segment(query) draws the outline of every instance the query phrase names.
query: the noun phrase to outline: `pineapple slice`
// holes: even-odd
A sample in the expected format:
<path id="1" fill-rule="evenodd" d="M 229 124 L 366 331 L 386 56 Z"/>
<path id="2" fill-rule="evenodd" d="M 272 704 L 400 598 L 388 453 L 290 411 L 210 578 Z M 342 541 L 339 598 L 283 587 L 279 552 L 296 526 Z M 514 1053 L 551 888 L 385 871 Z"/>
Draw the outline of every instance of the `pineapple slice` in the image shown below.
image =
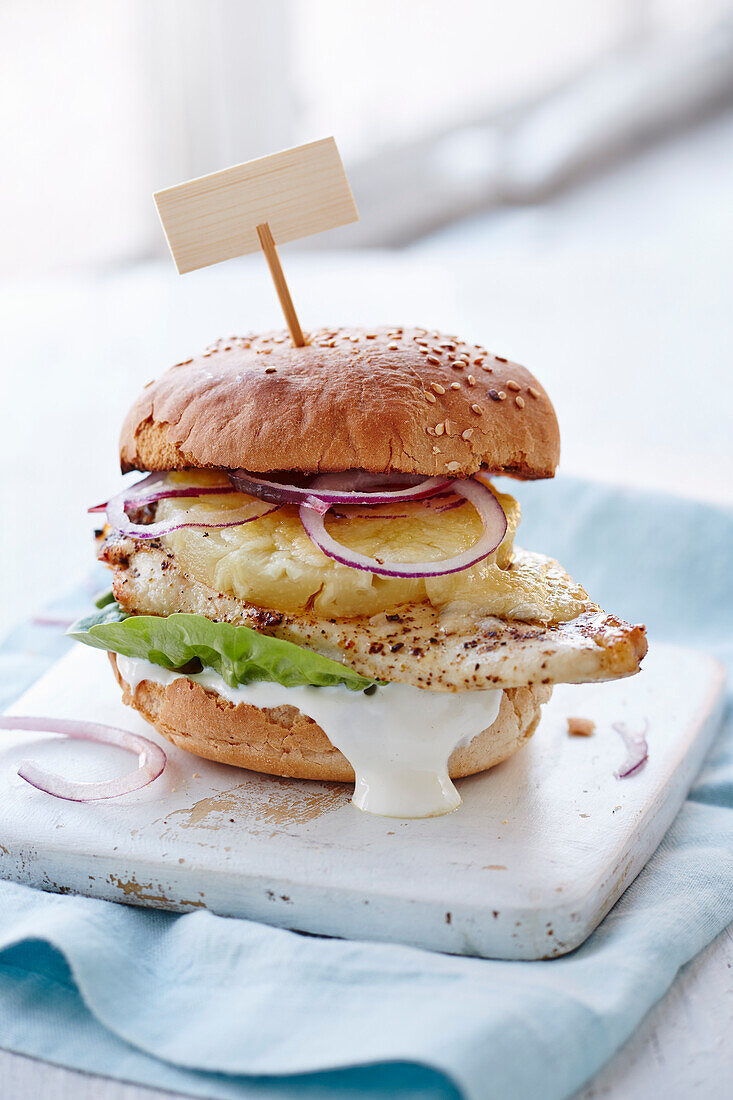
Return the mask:
<path id="1" fill-rule="evenodd" d="M 553 573 L 551 562 L 537 555 L 514 555 L 513 542 L 521 513 L 515 498 L 493 490 L 507 516 L 508 527 L 504 540 L 493 554 L 467 570 L 440 577 L 424 579 L 385 578 L 343 565 L 325 556 L 307 537 L 295 506 L 287 506 L 250 523 L 231 528 L 175 531 L 161 539 L 186 573 L 218 591 L 257 605 L 289 612 L 311 611 L 319 617 L 340 618 L 375 615 L 407 603 L 429 602 L 438 608 L 457 601 L 480 607 L 485 613 L 511 617 L 512 608 L 521 612 L 516 617 L 549 622 L 572 618 L 590 604 L 582 588 L 560 583 L 561 572 Z M 437 561 L 459 554 L 475 543 L 481 534 L 481 520 L 469 502 L 441 513 L 417 501 L 412 504 L 369 506 L 374 518 L 358 517 L 359 507 L 337 507 L 344 519 L 329 513 L 326 523 L 332 534 L 347 547 L 387 561 Z M 157 519 L 174 521 L 187 511 L 189 518 L 202 524 L 218 513 L 242 506 L 243 494 L 172 499 L 159 502 Z M 170 474 L 171 483 L 221 484 L 221 474 L 203 471 Z"/>

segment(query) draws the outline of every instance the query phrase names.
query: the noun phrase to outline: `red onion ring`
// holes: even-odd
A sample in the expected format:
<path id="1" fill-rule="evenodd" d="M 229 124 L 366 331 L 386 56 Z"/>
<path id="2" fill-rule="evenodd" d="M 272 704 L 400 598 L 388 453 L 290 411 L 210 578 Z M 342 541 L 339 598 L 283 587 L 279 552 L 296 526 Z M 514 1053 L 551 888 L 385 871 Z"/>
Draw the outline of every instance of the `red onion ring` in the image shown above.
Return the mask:
<path id="1" fill-rule="evenodd" d="M 122 796 L 145 787 L 161 775 L 167 763 L 166 754 L 160 747 L 148 739 L 118 728 L 92 722 L 28 716 L 0 716 L 0 729 L 56 733 L 77 740 L 86 740 L 115 746 L 138 755 L 137 770 L 111 780 L 92 782 L 80 782 L 69 780 L 51 772 L 47 772 L 31 761 L 23 761 L 18 768 L 18 775 L 32 786 L 52 796 L 78 802 L 86 802 Z"/>
<path id="2" fill-rule="evenodd" d="M 304 528 L 313 542 L 325 555 L 342 564 L 383 576 L 413 579 L 446 575 L 466 569 L 491 554 L 502 542 L 507 530 L 507 519 L 502 507 L 490 489 L 475 480 L 471 479 L 466 481 L 455 481 L 450 484 L 453 491 L 469 500 L 478 512 L 483 524 L 483 534 L 473 546 L 460 554 L 439 562 L 389 563 L 350 550 L 331 536 L 326 530 L 324 517 L 302 504 L 298 512 Z M 317 478 L 312 487 L 317 490 L 321 479 Z"/>
<path id="3" fill-rule="evenodd" d="M 150 487 L 167 477 L 163 474 L 154 474 L 131 487 L 125 489 L 107 502 L 106 508 L 108 521 L 113 528 L 122 534 L 143 540 L 151 540 L 180 529 L 220 529 L 242 525 L 260 518 L 276 510 L 278 506 L 267 507 L 257 500 L 229 513 L 226 522 L 191 522 L 187 521 L 172 523 L 163 521 L 149 524 L 136 524 L 127 517 L 127 508 L 133 505 L 140 507 L 171 497 L 196 497 L 235 492 L 232 486 L 210 488 L 198 486 L 147 493 L 139 491 L 145 486 Z M 250 514 L 254 503 L 257 510 L 254 515 Z"/>
<path id="4" fill-rule="evenodd" d="M 620 779 L 635 773 L 644 763 L 648 757 L 648 744 L 646 740 L 646 735 L 648 728 L 648 721 L 645 719 L 642 729 L 638 732 L 631 731 L 625 723 L 621 722 L 613 723 L 612 728 L 621 736 L 627 751 L 627 756 L 619 769 L 615 772 L 615 776 Z"/>
<path id="5" fill-rule="evenodd" d="M 129 496 L 128 500 L 132 503 L 133 495 L 136 503 L 143 506 L 164 499 L 210 495 L 230 494 L 236 491 L 232 485 L 206 487 L 194 486 L 164 489 L 156 492 L 141 494 L 138 500 L 138 492 L 144 486 L 151 486 L 158 483 L 168 477 L 166 472 L 152 474 L 138 482 L 128 488 Z M 91 507 L 87 510 L 89 514 L 95 513 L 106 512 L 110 503 L 109 500 Z"/>
<path id="6" fill-rule="evenodd" d="M 357 491 L 367 485 L 382 485 L 390 479 L 409 477 L 410 482 L 415 480 L 407 475 L 383 475 L 360 472 L 322 475 L 306 487 L 275 482 L 257 477 L 243 470 L 229 471 L 230 481 L 238 490 L 278 504 L 298 504 L 325 515 L 330 504 L 376 504 L 418 500 L 429 497 L 450 486 L 451 482 L 447 479 L 433 478 L 424 479 L 403 489 L 367 492 Z M 335 481 L 340 485 L 337 489 L 327 488 Z"/>
<path id="7" fill-rule="evenodd" d="M 31 620 L 33 625 L 45 627 L 56 627 L 60 629 L 65 629 L 72 625 L 76 621 L 74 618 L 64 615 L 56 615 L 52 613 L 34 615 Z"/>
<path id="8" fill-rule="evenodd" d="M 442 498 L 456 495 L 440 493 L 430 498 L 420 500 L 414 503 L 422 505 L 426 512 L 439 515 L 465 505 L 466 499 L 452 499 L 446 503 L 436 503 Z M 342 519 L 408 519 L 416 517 L 406 512 L 398 513 L 376 513 L 372 511 L 353 511 L 348 514 L 331 508 L 331 517 Z"/>

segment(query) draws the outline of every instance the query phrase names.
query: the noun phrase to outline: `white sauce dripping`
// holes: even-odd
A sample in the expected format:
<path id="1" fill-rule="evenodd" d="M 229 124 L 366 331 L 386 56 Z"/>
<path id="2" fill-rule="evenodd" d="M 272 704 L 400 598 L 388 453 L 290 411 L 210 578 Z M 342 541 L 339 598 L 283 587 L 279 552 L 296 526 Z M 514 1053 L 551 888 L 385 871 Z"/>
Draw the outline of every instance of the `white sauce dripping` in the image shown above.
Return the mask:
<path id="1" fill-rule="evenodd" d="M 462 801 L 448 774 L 448 761 L 455 748 L 468 744 L 477 734 L 492 725 L 498 714 L 502 693 L 500 689 L 456 693 L 436 692 L 401 684 L 390 684 L 369 695 L 340 687 L 285 686 L 263 681 L 231 688 L 216 671 L 208 669 L 185 677 L 207 690 L 215 691 L 234 704 L 246 703 L 259 707 L 293 706 L 314 719 L 353 767 L 357 779 L 352 800 L 360 810 L 388 817 L 415 818 L 438 816 L 456 809 Z M 119 673 L 133 691 L 142 680 L 150 680 L 166 686 L 185 675 L 146 661 L 117 655 Z"/>

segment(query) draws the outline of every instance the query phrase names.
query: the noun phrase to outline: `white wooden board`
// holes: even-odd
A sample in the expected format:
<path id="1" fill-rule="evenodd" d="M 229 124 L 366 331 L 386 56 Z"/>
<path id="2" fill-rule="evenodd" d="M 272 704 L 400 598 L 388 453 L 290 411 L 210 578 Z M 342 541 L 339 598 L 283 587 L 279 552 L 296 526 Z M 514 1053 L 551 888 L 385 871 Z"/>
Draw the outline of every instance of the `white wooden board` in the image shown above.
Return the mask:
<path id="1" fill-rule="evenodd" d="M 404 942 L 460 954 L 527 959 L 558 956 L 581 944 L 645 864 L 676 814 L 720 723 L 724 670 L 711 656 L 677 647 L 653 645 L 640 676 L 611 684 L 557 687 L 533 740 L 512 759 L 489 773 L 459 782 L 464 805 L 452 815 L 420 821 L 398 821 L 361 814 L 349 801 L 350 790 L 342 785 L 282 780 L 202 761 L 166 744 L 170 764 L 163 777 L 142 791 L 119 800 L 85 805 L 57 801 L 31 788 L 14 774 L 19 762 L 26 757 L 86 780 L 129 770 L 129 757 L 118 750 L 33 734 L 3 733 L 0 745 L 0 875 L 44 888 L 181 911 L 200 907 L 315 933 Z M 133 711 L 123 707 L 104 654 L 79 646 L 30 690 L 10 712 L 94 719 L 157 736 Z M 621 720 L 634 724 L 649 719 L 649 761 L 637 774 L 621 781 L 614 777 L 625 751 L 610 723 Z M 598 728 L 591 738 L 570 737 L 565 726 L 568 715 L 592 717 Z"/>

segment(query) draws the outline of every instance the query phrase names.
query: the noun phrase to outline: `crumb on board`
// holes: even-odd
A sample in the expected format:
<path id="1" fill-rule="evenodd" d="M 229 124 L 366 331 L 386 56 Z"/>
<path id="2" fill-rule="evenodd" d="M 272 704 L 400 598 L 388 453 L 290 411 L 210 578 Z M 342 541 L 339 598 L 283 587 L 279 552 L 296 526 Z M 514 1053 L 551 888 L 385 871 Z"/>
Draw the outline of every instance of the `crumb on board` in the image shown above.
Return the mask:
<path id="1" fill-rule="evenodd" d="M 568 717 L 567 721 L 568 731 L 569 735 L 582 736 L 591 736 L 595 730 L 595 724 L 591 719 L 580 717 Z"/>

